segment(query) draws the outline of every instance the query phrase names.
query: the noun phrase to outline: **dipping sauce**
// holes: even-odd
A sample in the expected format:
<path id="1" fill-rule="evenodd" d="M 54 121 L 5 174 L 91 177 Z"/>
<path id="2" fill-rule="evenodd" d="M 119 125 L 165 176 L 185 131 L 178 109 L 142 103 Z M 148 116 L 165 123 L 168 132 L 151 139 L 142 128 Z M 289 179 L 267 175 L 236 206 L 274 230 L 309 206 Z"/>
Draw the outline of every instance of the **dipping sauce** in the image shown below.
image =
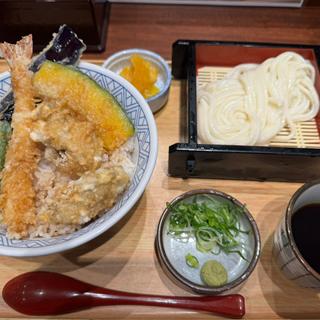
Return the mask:
<path id="1" fill-rule="evenodd" d="M 292 218 L 292 227 L 293 237 L 300 252 L 303 257 L 309 264 L 314 270 L 320 274 L 320 255 L 319 257 L 320 239 L 319 233 L 320 227 L 320 204 L 311 204 L 302 207 L 295 212 Z"/>

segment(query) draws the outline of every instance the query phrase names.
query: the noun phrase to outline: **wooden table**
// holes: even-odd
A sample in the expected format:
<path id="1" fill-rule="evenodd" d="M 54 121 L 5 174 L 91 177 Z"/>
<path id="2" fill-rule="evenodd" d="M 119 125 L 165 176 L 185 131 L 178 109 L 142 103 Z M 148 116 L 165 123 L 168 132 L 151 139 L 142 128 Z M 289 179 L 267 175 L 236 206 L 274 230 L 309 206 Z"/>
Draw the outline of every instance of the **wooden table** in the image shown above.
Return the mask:
<path id="1" fill-rule="evenodd" d="M 0 257 L 0 288 L 10 279 L 23 272 L 38 270 L 57 271 L 102 286 L 120 290 L 154 294 L 185 295 L 189 294 L 171 282 L 162 271 L 154 251 L 154 240 L 157 224 L 167 201 L 188 190 L 199 188 L 214 188 L 230 194 L 245 203 L 255 218 L 261 233 L 262 245 L 261 258 L 254 272 L 239 292 L 246 297 L 247 319 L 280 319 L 293 318 L 314 319 L 320 317 L 320 309 L 319 296 L 316 292 L 299 288 L 285 279 L 271 260 L 272 234 L 286 208 L 289 199 L 301 184 L 219 180 L 182 179 L 167 177 L 168 146 L 179 141 L 180 95 L 180 85 L 178 81 L 173 81 L 168 104 L 155 115 L 159 137 L 159 152 L 156 167 L 150 182 L 141 199 L 132 211 L 123 220 L 110 230 L 89 243 L 68 252 L 43 257 L 23 259 Z M 225 8 L 125 5 L 112 5 L 106 52 L 98 55 L 87 54 L 85 58 L 103 59 L 111 53 L 124 48 L 133 47 L 141 47 L 160 52 L 166 59 L 171 57 L 171 43 L 178 38 L 223 40 L 264 41 L 300 43 L 320 43 L 319 7 L 309 7 L 298 9 Z M 164 308 L 155 308 L 122 306 L 120 307 L 104 307 L 67 315 L 60 317 L 66 319 L 195 319 L 209 319 L 216 318 L 211 315 Z M 22 318 L 22 316 L 10 309 L 0 299 L 0 318 Z M 0 72 L 6 68 L 3 61 L 0 65 Z"/>
<path id="2" fill-rule="evenodd" d="M 115 289 L 142 293 L 174 295 L 190 295 L 174 284 L 166 276 L 159 265 L 154 248 L 154 240 L 158 221 L 167 201 L 188 190 L 200 188 L 214 188 L 230 194 L 245 203 L 255 218 L 261 233 L 262 245 L 262 255 L 256 269 L 240 291 L 246 298 L 247 319 L 312 318 L 318 318 L 320 314 L 319 296 L 315 292 L 299 288 L 287 281 L 272 262 L 271 255 L 273 231 L 286 208 L 288 201 L 300 184 L 241 181 L 191 179 L 187 180 L 168 177 L 167 173 L 168 157 L 168 146 L 179 141 L 180 85 L 179 81 L 173 81 L 168 104 L 155 115 L 159 137 L 159 153 L 156 167 L 150 182 L 140 201 L 128 215 L 113 228 L 89 243 L 68 252 L 43 257 L 22 259 L 6 257 L 0 257 L 0 288 L 10 279 L 21 273 L 34 270 L 43 270 L 60 272 L 98 285 Z M 104 307 L 67 315 L 64 319 L 96 318 L 113 319 L 209 319 L 214 317 L 208 314 L 163 308 L 119 306 L 115 307 Z M 22 317 L 22 316 L 8 308 L 0 299 L 0 318 Z M 4 61 L 0 65 L 0 71 L 5 70 Z"/>
<path id="3" fill-rule="evenodd" d="M 319 22 L 320 8 L 320 0 L 309 0 L 306 7 L 300 8 L 269 8 L 247 7 L 199 6 L 155 5 L 129 4 L 112 4 L 109 22 L 106 51 L 100 54 L 88 54 L 89 58 L 104 58 L 117 51 L 129 48 L 138 47 L 155 51 L 171 61 L 171 44 L 178 39 L 216 40 L 235 41 L 251 41 L 262 42 L 320 44 L 320 26 Z"/>

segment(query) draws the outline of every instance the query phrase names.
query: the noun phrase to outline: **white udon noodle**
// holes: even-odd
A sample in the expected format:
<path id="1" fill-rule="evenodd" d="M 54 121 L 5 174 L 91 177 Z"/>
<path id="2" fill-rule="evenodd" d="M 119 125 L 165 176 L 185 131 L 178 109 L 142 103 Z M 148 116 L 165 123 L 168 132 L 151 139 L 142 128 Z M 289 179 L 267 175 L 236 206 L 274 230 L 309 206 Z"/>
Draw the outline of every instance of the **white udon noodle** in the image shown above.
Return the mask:
<path id="1" fill-rule="evenodd" d="M 309 120 L 315 117 L 319 110 L 319 98 L 314 86 L 315 78 L 315 71 L 311 63 L 295 52 L 285 52 L 276 57 L 268 59 L 261 64 L 245 64 L 234 67 L 223 79 L 209 83 L 198 90 L 198 129 L 199 143 L 211 144 L 256 145 L 265 145 L 280 132 L 283 127 L 287 126 L 289 130 L 289 135 L 277 137 L 278 141 L 287 141 L 295 136 L 295 122 Z"/>

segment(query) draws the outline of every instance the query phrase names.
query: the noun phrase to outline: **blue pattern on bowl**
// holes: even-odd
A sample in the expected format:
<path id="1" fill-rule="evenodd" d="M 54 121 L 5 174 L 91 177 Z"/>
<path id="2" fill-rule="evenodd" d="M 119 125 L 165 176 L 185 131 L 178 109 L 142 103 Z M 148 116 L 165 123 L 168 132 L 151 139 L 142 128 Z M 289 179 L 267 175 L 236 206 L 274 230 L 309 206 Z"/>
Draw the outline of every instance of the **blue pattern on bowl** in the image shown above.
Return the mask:
<path id="1" fill-rule="evenodd" d="M 133 179 L 128 189 L 112 209 L 108 210 L 108 214 L 103 215 L 86 226 L 75 232 L 70 234 L 56 237 L 26 240 L 11 240 L 7 238 L 3 231 L 0 234 L 0 247 L 21 248 L 38 248 L 52 246 L 66 242 L 79 237 L 98 228 L 117 213 L 119 209 L 123 207 L 138 187 L 145 173 L 150 156 L 151 147 L 150 138 L 150 129 L 144 109 L 138 102 L 134 95 L 125 87 L 119 82 L 111 77 L 90 68 L 91 67 L 80 66 L 81 70 L 96 81 L 103 87 L 107 89 L 118 101 L 124 109 L 135 126 L 139 149 L 137 165 Z M 10 73 L 5 73 L 0 76 L 0 99 L 11 89 L 10 81 Z"/>

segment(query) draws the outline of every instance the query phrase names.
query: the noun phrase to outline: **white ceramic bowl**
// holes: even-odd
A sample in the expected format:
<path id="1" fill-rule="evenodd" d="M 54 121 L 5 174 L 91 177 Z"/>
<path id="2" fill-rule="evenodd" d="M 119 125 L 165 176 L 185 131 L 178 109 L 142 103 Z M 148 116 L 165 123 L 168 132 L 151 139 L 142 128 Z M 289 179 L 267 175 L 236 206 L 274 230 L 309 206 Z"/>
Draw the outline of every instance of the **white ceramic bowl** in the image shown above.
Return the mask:
<path id="1" fill-rule="evenodd" d="M 157 130 L 153 115 L 147 103 L 140 93 L 129 83 L 121 77 L 106 69 L 92 64 L 82 62 L 79 66 L 82 71 L 95 80 L 103 87 L 107 89 L 119 102 L 124 109 L 134 125 L 136 132 L 136 167 L 134 176 L 128 189 L 115 206 L 100 217 L 81 229 L 71 234 L 56 237 L 27 240 L 11 240 L 7 238 L 4 232 L 0 233 L 0 255 L 14 256 L 21 257 L 46 255 L 63 251 L 79 246 L 98 236 L 110 228 L 126 215 L 142 195 L 152 174 L 156 162 L 157 154 Z M 10 74 L 6 72 L 0 75 L 0 98 L 4 96 L 10 89 Z"/>
<path id="2" fill-rule="evenodd" d="M 126 67 L 130 65 L 130 59 L 133 54 L 138 54 L 150 62 L 157 67 L 158 71 L 158 78 L 156 84 L 160 91 L 155 95 L 147 99 L 146 100 L 149 105 L 151 109 L 154 113 L 161 109 L 165 105 L 167 101 L 169 96 L 169 92 L 171 81 L 171 72 L 169 67 L 165 60 L 159 55 L 151 51 L 147 50 L 134 48 L 135 49 L 129 49 L 118 52 L 112 55 L 103 63 L 103 67 L 112 71 L 118 74 Z"/>

